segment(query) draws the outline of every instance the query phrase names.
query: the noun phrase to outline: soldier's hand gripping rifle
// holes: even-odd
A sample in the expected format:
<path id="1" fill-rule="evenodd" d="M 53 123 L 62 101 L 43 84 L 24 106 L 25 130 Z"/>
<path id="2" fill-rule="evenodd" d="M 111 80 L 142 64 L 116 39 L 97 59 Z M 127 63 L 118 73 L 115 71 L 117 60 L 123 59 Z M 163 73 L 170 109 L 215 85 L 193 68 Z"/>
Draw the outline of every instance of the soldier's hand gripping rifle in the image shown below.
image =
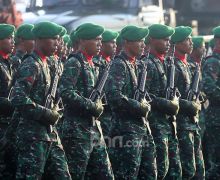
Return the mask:
<path id="1" fill-rule="evenodd" d="M 147 74 L 147 66 L 146 62 L 143 62 L 143 67 L 141 73 L 141 75 L 139 81 L 138 86 L 134 94 L 134 99 L 140 102 L 145 101 L 147 102 L 147 105 L 150 112 L 151 107 L 150 103 L 152 100 L 149 95 L 147 91 L 145 86 L 146 82 Z M 149 124 L 149 122 L 147 120 L 147 114 L 146 117 L 141 117 L 144 124 L 147 128 L 150 134 L 151 134 L 151 130 Z M 147 61 L 149 57 L 149 50 L 146 57 Z"/>
<path id="2" fill-rule="evenodd" d="M 55 108 L 58 112 L 59 111 L 63 109 L 62 100 L 61 98 L 58 98 L 57 102 L 56 100 L 56 96 L 57 88 L 60 77 L 62 73 L 60 68 L 61 64 L 61 62 L 59 59 L 58 63 L 55 73 L 55 74 L 52 86 L 51 85 L 51 89 L 47 96 L 45 103 L 45 108 L 51 109 Z M 53 130 L 51 125 L 49 125 L 48 130 L 49 132 L 53 132 L 51 131 Z M 58 106 L 61 105 L 61 107 Z"/>
<path id="3" fill-rule="evenodd" d="M 103 72 L 104 72 L 98 83 L 96 88 L 94 88 L 89 97 L 89 99 L 93 102 L 101 101 L 100 102 L 100 104 L 102 99 L 104 95 L 104 94 L 103 90 L 109 74 L 110 69 L 112 62 L 110 62 Z M 93 116 L 92 119 L 92 124 L 94 127 L 95 123 L 95 119 L 98 118 Z M 97 115 L 98 116 L 100 116 L 103 110 L 103 107 L 99 109 L 101 109 Z"/>

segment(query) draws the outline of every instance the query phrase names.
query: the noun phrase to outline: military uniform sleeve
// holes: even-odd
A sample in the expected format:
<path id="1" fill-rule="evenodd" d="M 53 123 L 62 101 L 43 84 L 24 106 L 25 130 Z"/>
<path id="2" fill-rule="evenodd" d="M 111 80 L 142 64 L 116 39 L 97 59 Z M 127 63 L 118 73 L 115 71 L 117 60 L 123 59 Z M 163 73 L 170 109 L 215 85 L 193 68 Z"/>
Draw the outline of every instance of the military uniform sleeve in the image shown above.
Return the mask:
<path id="1" fill-rule="evenodd" d="M 220 101 L 220 65 L 219 60 L 213 59 L 209 59 L 211 60 L 206 62 L 208 63 L 204 66 L 203 73 L 203 89 L 206 94 L 211 101 Z"/>
<path id="2" fill-rule="evenodd" d="M 80 62 L 76 59 L 75 58 L 71 58 L 66 62 L 64 66 L 64 70 L 61 78 L 59 87 L 59 91 L 64 102 L 64 104 L 67 104 L 74 108 L 75 106 L 85 109 L 90 109 L 91 107 L 90 108 L 91 101 L 83 96 L 81 92 L 80 93 L 77 87 L 77 83 L 81 77 L 81 66 Z"/>
<path id="3" fill-rule="evenodd" d="M 39 120 L 41 116 L 42 116 L 44 112 L 43 110 L 43 106 L 34 101 L 30 96 L 30 94 L 36 81 L 38 80 L 39 67 L 36 62 L 30 60 L 23 63 L 20 67 L 18 73 L 18 78 L 16 81 L 13 91 L 11 99 L 12 100 L 12 104 L 19 109 L 25 117 L 30 117 L 35 120 Z"/>

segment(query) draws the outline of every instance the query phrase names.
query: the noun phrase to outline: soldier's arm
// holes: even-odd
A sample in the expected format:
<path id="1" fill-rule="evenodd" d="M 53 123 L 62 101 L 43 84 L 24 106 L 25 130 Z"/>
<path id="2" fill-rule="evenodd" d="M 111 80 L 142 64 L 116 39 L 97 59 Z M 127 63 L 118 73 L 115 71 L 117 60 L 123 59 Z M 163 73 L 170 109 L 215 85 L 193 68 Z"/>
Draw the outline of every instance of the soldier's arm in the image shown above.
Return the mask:
<path id="1" fill-rule="evenodd" d="M 18 76 L 13 90 L 12 97 L 12 103 L 16 106 L 24 106 L 26 105 L 35 106 L 36 104 L 29 96 L 33 86 L 37 78 L 38 72 L 39 70 L 37 65 L 32 61 L 33 62 L 29 61 L 31 62 L 26 62 L 21 65 L 18 72 Z"/>
<path id="2" fill-rule="evenodd" d="M 91 105 L 91 101 L 83 96 L 81 92 L 79 92 L 76 85 L 80 78 L 84 78 L 81 75 L 81 65 L 79 61 L 74 58 L 71 58 L 66 62 L 64 66 L 64 70 L 60 81 L 59 90 L 61 96 L 63 100 L 64 104 L 67 104 L 74 108 L 74 106 L 77 106 L 81 108 L 87 109 L 91 108 L 89 106 Z"/>
<path id="3" fill-rule="evenodd" d="M 219 60 L 214 60 L 207 62 L 208 63 L 204 66 L 203 73 L 203 89 L 206 94 L 210 100 L 214 100 L 219 101 L 220 99 L 220 65 Z"/>

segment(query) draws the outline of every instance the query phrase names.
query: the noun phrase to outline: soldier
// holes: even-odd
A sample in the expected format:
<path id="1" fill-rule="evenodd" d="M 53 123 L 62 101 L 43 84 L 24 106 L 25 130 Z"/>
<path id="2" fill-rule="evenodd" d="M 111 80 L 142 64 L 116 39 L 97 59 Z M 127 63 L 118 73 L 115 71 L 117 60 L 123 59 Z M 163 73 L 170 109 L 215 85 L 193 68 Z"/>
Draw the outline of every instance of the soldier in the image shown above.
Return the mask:
<path id="1" fill-rule="evenodd" d="M 67 59 L 70 53 L 70 49 L 69 48 L 71 47 L 69 47 L 71 43 L 70 40 L 71 42 L 70 37 L 68 34 L 65 34 L 63 37 L 64 44 L 63 47 L 64 45 L 63 50 L 63 55 L 61 60 L 63 61 L 61 62 L 65 62 Z"/>
<path id="2" fill-rule="evenodd" d="M 102 77 L 105 69 L 107 67 L 111 60 L 115 56 L 117 44 L 116 46 L 116 39 L 118 35 L 118 33 L 113 31 L 107 30 L 106 29 L 102 35 L 102 46 L 101 51 L 99 55 L 93 59 L 94 64 L 97 68 L 99 72 L 99 79 Z M 101 117 L 100 116 L 101 125 L 103 132 L 104 137 L 108 137 L 109 134 L 112 126 L 111 117 L 112 116 L 111 113 L 109 105 L 108 106 L 106 98 L 104 95 L 104 101 L 103 103 L 105 104 L 104 109 L 104 111 Z"/>
<path id="3" fill-rule="evenodd" d="M 217 27 L 213 29 L 214 37 L 214 45 L 213 54 L 207 58 L 204 64 L 203 69 L 203 86 L 204 92 L 205 92 L 210 103 L 206 113 L 206 129 L 204 137 L 205 146 L 205 150 L 207 154 L 206 161 L 205 160 L 206 166 L 206 175 L 208 180 L 219 179 L 220 177 L 220 155 L 219 151 L 220 143 L 219 135 L 220 125 L 220 93 L 219 89 L 220 85 L 220 26 Z"/>
<path id="4" fill-rule="evenodd" d="M 201 36 L 196 36 L 192 37 L 193 46 L 193 50 L 191 54 L 188 57 L 188 61 L 192 76 L 194 74 L 196 70 L 196 66 L 199 65 L 200 69 L 201 70 L 203 69 L 202 68 L 202 64 L 204 56 L 206 53 L 205 42 L 203 37 Z M 204 134 L 205 128 L 205 110 L 207 107 L 207 103 L 208 103 L 207 101 L 204 105 L 203 103 L 202 110 L 200 111 L 199 118 L 199 127 L 201 128 L 200 131 L 201 139 L 202 139 Z M 202 91 L 202 72 L 203 71 L 200 71 L 200 78 L 199 89 L 201 94 L 205 99 L 205 93 L 200 91 Z"/>
<path id="5" fill-rule="evenodd" d="M 193 94 L 192 99 L 190 96 L 190 92 L 194 82 L 192 78 L 186 56 L 192 53 L 193 45 L 191 36 L 192 30 L 190 27 L 180 26 L 175 28 L 175 33 L 172 35 L 171 40 L 175 45 L 175 60 L 174 60 L 176 68 L 175 81 L 175 85 L 179 90 L 181 94 L 180 102 L 180 110 L 177 116 L 177 133 L 179 141 L 180 155 L 182 168 L 182 172 L 183 179 L 188 179 L 192 178 L 199 179 L 204 179 L 205 177 L 204 164 L 202 151 L 201 146 L 201 137 L 199 132 L 198 119 L 198 114 L 201 109 L 201 105 L 198 101 L 197 96 Z"/>
<path id="6" fill-rule="evenodd" d="M 11 117 L 14 109 L 13 108 L 9 100 L 10 92 L 12 87 L 14 83 L 14 70 L 12 67 L 12 63 L 9 55 L 13 52 L 14 46 L 14 33 L 15 27 L 11 25 L 5 24 L 0 24 L 0 76 L 0 138 L 2 138 L 11 120 Z M 3 169 L 5 168 L 4 157 L 4 153 L 1 149 L 0 156 L 0 178 L 3 178 Z"/>
<path id="7" fill-rule="evenodd" d="M 20 67 L 18 72 L 18 76 L 12 96 L 12 103 L 19 111 L 21 117 L 16 131 L 18 155 L 16 179 L 41 179 L 42 175 L 45 171 L 50 174 L 52 179 L 71 179 L 66 160 L 65 154 L 55 127 L 55 125 L 59 119 L 60 115 L 57 111 L 55 106 L 50 109 L 44 106 L 46 98 L 49 92 L 48 92 L 51 85 L 51 77 L 47 62 L 47 58 L 53 54 L 57 50 L 58 37 L 61 32 L 62 28 L 56 24 L 49 22 L 41 22 L 36 24 L 32 31 L 36 39 L 35 42 L 35 47 L 33 53 L 26 58 Z"/>
<path id="8" fill-rule="evenodd" d="M 152 108 L 152 112 L 149 117 L 150 125 L 156 146 L 157 159 L 158 179 L 162 179 L 171 177 L 175 179 L 181 179 L 181 175 L 182 175 L 180 158 L 179 153 L 178 140 L 175 133 L 177 128 L 170 118 L 171 115 L 174 116 L 177 114 L 179 107 L 178 101 L 174 100 L 166 99 L 166 89 L 168 84 L 167 79 L 169 79 L 168 75 L 166 68 L 165 60 L 165 56 L 168 51 L 170 47 L 170 36 L 174 33 L 174 29 L 168 26 L 158 24 L 154 24 L 149 27 L 149 42 L 150 52 L 149 57 L 145 56 L 142 60 L 146 62 L 147 64 L 148 75 L 147 76 L 146 87 L 149 93 L 153 95 Z"/>
<path id="9" fill-rule="evenodd" d="M 19 66 L 22 62 L 22 60 L 25 54 L 28 54 L 32 52 L 34 47 L 34 36 L 32 32 L 30 31 L 32 30 L 34 26 L 31 24 L 24 24 L 20 26 L 19 26 L 15 34 L 15 39 L 16 51 L 14 56 L 12 56 L 12 60 L 14 68 L 15 68 L 17 72 L 17 70 Z"/>
<path id="10" fill-rule="evenodd" d="M 70 50 L 72 50 L 69 54 L 73 53 L 77 53 L 79 48 L 79 41 L 75 34 L 75 31 L 72 31 L 70 35 L 70 38 L 72 43 L 71 47 L 72 45 L 72 49 Z"/>
<path id="11" fill-rule="evenodd" d="M 145 124 L 147 115 L 150 109 L 150 105 L 144 98 L 140 101 L 134 99 L 134 94 L 137 89 L 138 73 L 136 58 L 140 56 L 144 51 L 144 39 L 148 34 L 148 28 L 141 28 L 130 25 L 122 29 L 121 33 L 123 49 L 119 56 L 116 56 L 112 63 L 108 80 L 106 86 L 106 94 L 108 102 L 114 115 L 113 117 L 114 125 L 111 132 L 111 137 L 112 143 L 109 148 L 110 159 L 112 163 L 113 171 L 116 179 L 137 179 L 137 176 L 144 179 L 148 178 L 141 173 L 145 170 L 144 161 L 147 160 L 140 157 L 146 157 L 146 151 L 143 151 L 149 143 L 145 141 L 145 138 L 148 130 Z M 157 177 L 152 177 L 150 178 L 154 179 Z"/>
<path id="12" fill-rule="evenodd" d="M 69 58 L 65 64 L 63 73 L 60 84 L 60 92 L 65 106 L 64 119 L 62 130 L 62 141 L 67 157 L 71 175 L 73 179 L 83 179 L 88 177 L 85 176 L 86 170 L 88 176 L 95 179 L 114 179 L 113 173 L 111 167 L 100 125 L 100 122 L 96 119 L 101 115 L 103 108 L 100 98 L 94 102 L 89 98 L 92 91 L 97 86 L 98 74 L 92 61 L 93 56 L 98 55 L 101 49 L 102 34 L 104 31 L 104 27 L 90 23 L 86 23 L 79 26 L 76 31 L 75 34 L 79 42 L 79 46 L 78 53 Z M 87 170 L 87 165 L 92 168 Z"/>
<path id="13" fill-rule="evenodd" d="M 117 46 L 116 51 L 116 55 L 120 54 L 120 53 L 122 50 L 122 38 L 119 31 L 119 34 L 116 40 L 116 44 Z"/>

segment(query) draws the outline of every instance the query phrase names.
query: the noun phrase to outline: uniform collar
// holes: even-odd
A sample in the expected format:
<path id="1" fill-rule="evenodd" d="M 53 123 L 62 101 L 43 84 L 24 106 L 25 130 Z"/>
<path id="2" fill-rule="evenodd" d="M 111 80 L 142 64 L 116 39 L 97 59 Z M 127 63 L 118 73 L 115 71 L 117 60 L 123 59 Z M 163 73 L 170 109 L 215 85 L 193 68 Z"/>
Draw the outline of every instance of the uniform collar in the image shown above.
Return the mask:
<path id="1" fill-rule="evenodd" d="M 2 58 L 7 60 L 9 58 L 9 54 L 4 52 L 0 50 L 0 56 L 2 56 Z"/>
<path id="2" fill-rule="evenodd" d="M 109 63 L 111 61 L 111 57 L 106 55 L 106 54 L 102 52 L 101 54 L 102 58 L 103 58 Z"/>
<path id="3" fill-rule="evenodd" d="M 187 65 L 187 61 L 186 54 L 181 54 L 176 51 L 175 53 L 175 57 L 179 59 L 181 61 L 186 65 Z"/>
<path id="4" fill-rule="evenodd" d="M 92 60 L 93 58 L 93 56 L 89 55 L 84 51 L 81 51 L 81 52 L 84 56 L 89 64 L 89 65 L 93 66 L 94 65 Z"/>
<path id="5" fill-rule="evenodd" d="M 151 49 L 150 53 L 152 54 L 157 58 L 163 63 L 164 63 L 165 55 L 163 54 L 161 54 L 152 49 Z"/>
<path id="6" fill-rule="evenodd" d="M 46 63 L 47 61 L 47 56 L 46 56 L 41 52 L 37 50 L 35 50 L 35 52 L 41 59 L 43 63 Z"/>

